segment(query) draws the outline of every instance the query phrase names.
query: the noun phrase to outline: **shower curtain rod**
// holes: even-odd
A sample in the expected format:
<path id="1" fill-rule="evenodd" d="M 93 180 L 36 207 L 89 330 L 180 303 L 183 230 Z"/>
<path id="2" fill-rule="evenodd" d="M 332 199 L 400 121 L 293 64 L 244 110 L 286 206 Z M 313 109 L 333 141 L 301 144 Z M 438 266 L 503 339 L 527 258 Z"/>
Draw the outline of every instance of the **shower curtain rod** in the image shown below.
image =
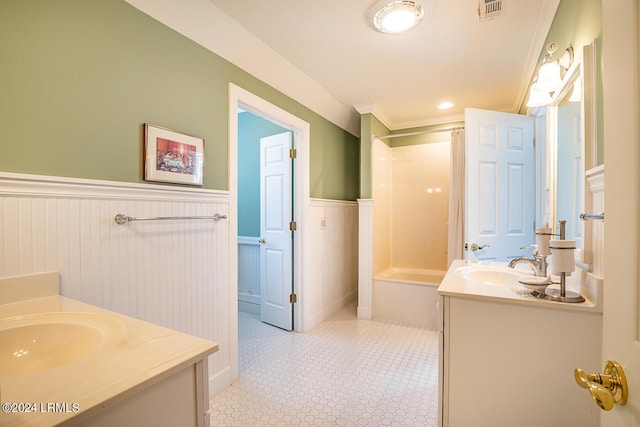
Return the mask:
<path id="1" fill-rule="evenodd" d="M 413 132 L 398 134 L 392 134 L 383 136 L 379 136 L 373 135 L 372 139 L 378 138 L 379 139 L 385 139 L 401 137 L 419 135 L 433 133 L 445 132 L 449 131 L 460 130 L 466 129 L 462 126 L 460 127 L 454 127 L 442 129 Z"/>

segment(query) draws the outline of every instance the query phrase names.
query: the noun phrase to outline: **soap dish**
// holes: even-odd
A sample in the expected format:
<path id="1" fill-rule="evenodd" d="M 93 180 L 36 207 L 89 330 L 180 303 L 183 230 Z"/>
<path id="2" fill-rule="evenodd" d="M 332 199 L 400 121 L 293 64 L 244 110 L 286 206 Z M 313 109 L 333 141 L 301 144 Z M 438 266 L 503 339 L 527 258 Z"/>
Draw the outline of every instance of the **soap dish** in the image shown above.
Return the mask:
<path id="1" fill-rule="evenodd" d="M 523 285 L 526 288 L 532 290 L 543 290 L 552 283 L 549 277 L 530 276 L 526 276 L 519 279 L 519 283 Z"/>

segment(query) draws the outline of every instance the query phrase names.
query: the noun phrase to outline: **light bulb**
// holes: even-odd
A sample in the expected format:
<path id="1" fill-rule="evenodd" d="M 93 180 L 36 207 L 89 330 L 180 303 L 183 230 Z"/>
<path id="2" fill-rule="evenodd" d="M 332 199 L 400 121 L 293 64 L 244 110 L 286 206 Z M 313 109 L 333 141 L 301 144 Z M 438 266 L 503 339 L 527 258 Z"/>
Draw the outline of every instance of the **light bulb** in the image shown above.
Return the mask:
<path id="1" fill-rule="evenodd" d="M 537 80 L 534 85 L 536 90 L 542 92 L 554 92 L 562 85 L 561 74 L 561 67 L 559 63 L 555 61 L 543 63 L 539 70 Z"/>
<path id="2" fill-rule="evenodd" d="M 527 107 L 538 107 L 547 105 L 551 103 L 552 99 L 549 92 L 538 91 L 535 83 L 530 87 L 529 98 L 527 103 Z"/>

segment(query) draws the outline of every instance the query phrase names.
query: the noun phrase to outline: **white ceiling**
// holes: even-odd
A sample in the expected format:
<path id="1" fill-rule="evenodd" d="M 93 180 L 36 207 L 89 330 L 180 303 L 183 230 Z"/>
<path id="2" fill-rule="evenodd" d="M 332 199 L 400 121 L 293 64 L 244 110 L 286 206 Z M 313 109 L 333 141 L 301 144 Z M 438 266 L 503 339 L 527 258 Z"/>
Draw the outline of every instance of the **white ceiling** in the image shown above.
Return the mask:
<path id="1" fill-rule="evenodd" d="M 372 29 L 365 18 L 367 10 L 375 0 L 209 0 L 214 5 L 317 83 L 342 104 L 350 108 L 356 106 L 361 111 L 371 111 L 391 129 L 405 128 L 462 119 L 465 107 L 516 112 L 524 99 L 559 0 L 503 0 L 502 16 L 479 23 L 477 0 L 424 0 L 431 12 L 419 27 L 400 35 L 383 34 Z M 451 110 L 437 110 L 437 104 L 446 100 L 456 104 Z"/>
<path id="2" fill-rule="evenodd" d="M 377 0 L 124 0 L 131 5 L 222 57 L 356 136 L 360 133 L 359 112 L 372 112 L 391 130 L 462 120 L 465 107 L 516 112 L 524 100 L 560 0 L 502 0 L 503 14 L 495 19 L 480 23 L 477 11 L 479 0 L 420 0 L 430 8 L 430 13 L 420 26 L 404 34 L 388 35 L 373 30 L 365 19 L 368 9 Z M 456 105 L 450 110 L 438 110 L 437 105 L 446 99 Z"/>

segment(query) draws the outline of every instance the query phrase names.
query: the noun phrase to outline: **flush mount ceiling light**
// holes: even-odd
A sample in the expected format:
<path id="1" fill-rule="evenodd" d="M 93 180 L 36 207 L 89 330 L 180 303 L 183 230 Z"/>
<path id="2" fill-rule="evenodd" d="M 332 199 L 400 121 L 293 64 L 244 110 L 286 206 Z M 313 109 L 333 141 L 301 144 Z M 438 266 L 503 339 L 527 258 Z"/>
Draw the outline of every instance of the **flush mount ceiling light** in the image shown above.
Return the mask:
<path id="1" fill-rule="evenodd" d="M 418 1 L 410 0 L 399 0 L 395 1 L 383 0 L 375 3 L 369 10 L 370 21 L 373 27 L 379 31 L 386 33 L 400 33 L 408 30 L 419 24 L 423 19 L 426 11 Z"/>
<path id="2" fill-rule="evenodd" d="M 452 102 L 446 101 L 441 103 L 437 106 L 437 108 L 442 110 L 451 108 L 455 105 Z"/>

